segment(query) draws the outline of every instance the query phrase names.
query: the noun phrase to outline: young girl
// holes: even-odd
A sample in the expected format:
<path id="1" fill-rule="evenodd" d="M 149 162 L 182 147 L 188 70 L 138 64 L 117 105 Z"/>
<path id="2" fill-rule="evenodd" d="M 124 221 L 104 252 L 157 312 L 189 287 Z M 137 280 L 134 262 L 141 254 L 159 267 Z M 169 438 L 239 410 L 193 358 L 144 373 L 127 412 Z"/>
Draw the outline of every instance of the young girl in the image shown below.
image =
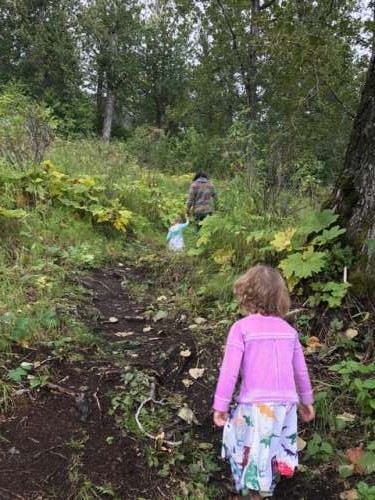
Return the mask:
<path id="1" fill-rule="evenodd" d="M 263 265 L 258 265 L 248 270 L 235 284 L 234 289 L 240 308 L 248 315 L 233 324 L 229 333 L 214 400 L 214 423 L 220 427 L 224 427 L 222 455 L 229 460 L 236 488 L 244 495 L 249 493 L 252 500 L 271 497 L 280 475 L 292 476 L 298 463 L 297 442 L 297 404 L 302 419 L 307 422 L 314 419 L 313 394 L 304 356 L 297 332 L 283 319 L 290 306 L 290 299 L 285 282 L 277 270 Z M 241 384 L 236 406 L 228 416 L 228 411 L 239 374 L 241 372 Z"/>
<path id="2" fill-rule="evenodd" d="M 169 229 L 167 236 L 167 240 L 169 248 L 173 251 L 182 251 L 185 247 L 183 235 L 183 230 L 190 224 L 188 219 L 184 224 L 182 218 L 177 218 L 172 222 L 172 226 Z"/>

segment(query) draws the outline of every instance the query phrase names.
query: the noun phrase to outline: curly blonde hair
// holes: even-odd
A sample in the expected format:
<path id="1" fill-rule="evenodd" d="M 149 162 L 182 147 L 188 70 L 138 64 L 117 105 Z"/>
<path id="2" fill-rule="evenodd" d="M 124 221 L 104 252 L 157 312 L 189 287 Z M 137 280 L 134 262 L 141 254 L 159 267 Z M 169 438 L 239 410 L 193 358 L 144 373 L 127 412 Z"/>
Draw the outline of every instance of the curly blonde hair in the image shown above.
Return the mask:
<path id="1" fill-rule="evenodd" d="M 259 313 L 268 316 L 275 316 L 284 317 L 290 309 L 290 296 L 285 282 L 282 276 L 276 269 L 263 265 L 256 265 L 250 269 L 235 282 L 234 291 L 240 308 L 247 314 L 254 314 Z"/>

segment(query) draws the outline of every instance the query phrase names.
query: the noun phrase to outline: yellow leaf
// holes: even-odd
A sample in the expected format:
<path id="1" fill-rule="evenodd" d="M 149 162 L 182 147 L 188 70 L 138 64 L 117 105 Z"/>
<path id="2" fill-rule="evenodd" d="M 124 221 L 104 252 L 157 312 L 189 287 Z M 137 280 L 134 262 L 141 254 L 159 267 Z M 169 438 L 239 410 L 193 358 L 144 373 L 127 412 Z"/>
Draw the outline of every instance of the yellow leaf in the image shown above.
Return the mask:
<path id="1" fill-rule="evenodd" d="M 292 248 L 291 240 L 296 232 L 296 229 L 292 228 L 289 228 L 284 231 L 277 233 L 274 238 L 270 243 L 278 252 L 281 252 L 285 250 L 291 250 Z"/>
<path id="2" fill-rule="evenodd" d="M 231 250 L 219 249 L 213 254 L 213 258 L 216 263 L 221 265 L 225 265 L 230 264 L 233 258 L 233 253 Z"/>

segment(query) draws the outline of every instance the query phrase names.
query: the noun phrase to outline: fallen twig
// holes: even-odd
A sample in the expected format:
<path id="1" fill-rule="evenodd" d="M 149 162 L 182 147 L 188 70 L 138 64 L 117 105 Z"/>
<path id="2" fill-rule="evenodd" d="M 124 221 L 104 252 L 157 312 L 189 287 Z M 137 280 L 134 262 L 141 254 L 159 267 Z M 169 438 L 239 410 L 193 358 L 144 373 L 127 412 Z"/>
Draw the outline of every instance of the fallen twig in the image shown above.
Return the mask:
<path id="1" fill-rule="evenodd" d="M 135 415 L 135 419 L 138 426 L 142 433 L 147 437 L 155 441 L 160 441 L 168 446 L 174 447 L 182 444 L 182 441 L 170 441 L 160 437 L 147 432 L 142 425 L 139 419 L 140 414 L 142 409 L 147 403 L 151 402 L 155 404 L 163 405 L 164 403 L 160 401 L 155 400 L 156 384 L 155 382 L 152 382 L 150 388 L 149 397 L 143 400 L 140 404 Z"/>
<path id="2" fill-rule="evenodd" d="M 41 451 L 33 455 L 34 460 L 35 459 L 38 458 L 42 455 L 49 452 L 59 448 L 61 448 L 64 446 L 62 445 L 56 445 Z"/>
<path id="3" fill-rule="evenodd" d="M 97 395 L 98 387 L 97 389 L 93 394 L 93 396 L 97 404 L 99 412 L 99 418 L 101 422 L 102 420 L 102 411 L 99 399 Z"/>
<path id="4" fill-rule="evenodd" d="M 300 308 L 294 309 L 288 312 L 285 316 L 286 318 L 290 318 L 295 316 L 300 313 L 306 310 L 303 306 L 302 308 Z"/>
<path id="5" fill-rule="evenodd" d="M 78 393 L 77 393 L 72 390 L 56 384 L 48 382 L 46 385 L 46 387 L 57 392 L 76 398 L 78 395 Z"/>

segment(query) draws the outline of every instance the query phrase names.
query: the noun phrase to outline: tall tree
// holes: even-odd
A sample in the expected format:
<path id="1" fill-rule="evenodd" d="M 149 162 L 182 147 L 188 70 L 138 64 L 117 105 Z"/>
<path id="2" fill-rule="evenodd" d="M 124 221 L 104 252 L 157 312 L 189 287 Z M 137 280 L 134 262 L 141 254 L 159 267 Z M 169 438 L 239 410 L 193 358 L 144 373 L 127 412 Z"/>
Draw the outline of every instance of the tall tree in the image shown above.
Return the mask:
<path id="1" fill-rule="evenodd" d="M 153 5 L 149 5 L 150 11 L 145 22 L 144 38 L 142 48 L 142 60 L 143 74 L 140 82 L 144 97 L 146 114 L 158 128 L 167 125 L 167 112 L 170 107 L 178 104 L 184 93 L 187 81 L 190 55 L 189 42 L 189 24 L 186 19 L 180 16 L 172 1 L 158 0 Z M 173 128 L 173 123 L 168 125 Z"/>
<path id="2" fill-rule="evenodd" d="M 347 229 L 347 236 L 349 240 L 360 252 L 363 258 L 360 266 L 374 274 L 375 258 L 375 54 L 371 60 L 358 111 L 354 122 L 342 172 L 337 182 L 330 205 L 340 214 L 341 221 Z"/>
<path id="3" fill-rule="evenodd" d="M 81 16 L 81 23 L 86 36 L 85 51 L 90 62 L 88 66 L 89 78 L 97 93 L 98 112 L 102 119 L 102 139 L 106 142 L 110 139 L 116 102 L 119 97 L 126 95 L 139 71 L 139 46 L 141 34 L 140 9 L 134 1 L 128 0 L 94 0 L 84 7 Z"/>
<path id="4" fill-rule="evenodd" d="M 78 101 L 82 98 L 82 74 L 80 70 L 80 61 L 77 43 L 75 18 L 76 10 L 76 3 L 72 0 L 25 0 L 18 2 L 3 0 L 0 4 L 0 72 L 2 81 L 16 80 L 23 83 L 29 94 L 48 103 L 59 117 L 67 121 L 81 120 L 77 113 L 83 110 L 79 108 Z"/>

